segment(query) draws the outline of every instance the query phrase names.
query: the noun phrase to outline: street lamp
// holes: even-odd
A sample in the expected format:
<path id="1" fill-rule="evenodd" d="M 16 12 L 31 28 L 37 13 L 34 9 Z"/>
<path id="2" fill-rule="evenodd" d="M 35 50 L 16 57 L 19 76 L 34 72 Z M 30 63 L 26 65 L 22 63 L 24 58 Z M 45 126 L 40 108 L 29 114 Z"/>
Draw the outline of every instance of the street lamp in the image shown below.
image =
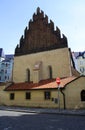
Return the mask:
<path id="1" fill-rule="evenodd" d="M 58 103 L 59 107 L 58 105 L 59 109 L 60 111 L 60 95 L 59 94 L 60 90 L 60 86 L 59 86 L 61 82 L 60 83 L 60 78 L 58 78 L 60 77 L 56 78 L 56 82 L 58 86 Z"/>

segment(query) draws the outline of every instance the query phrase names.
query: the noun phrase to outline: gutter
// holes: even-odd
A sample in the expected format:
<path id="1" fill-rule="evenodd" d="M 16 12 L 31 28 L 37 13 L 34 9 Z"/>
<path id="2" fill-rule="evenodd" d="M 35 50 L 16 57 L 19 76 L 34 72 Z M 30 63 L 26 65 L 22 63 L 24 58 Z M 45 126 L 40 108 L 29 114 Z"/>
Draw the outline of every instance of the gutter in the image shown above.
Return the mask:
<path id="1" fill-rule="evenodd" d="M 61 88 L 60 91 L 63 96 L 63 100 L 64 106 L 64 111 L 66 109 L 66 105 L 65 98 L 65 94 L 62 90 Z"/>

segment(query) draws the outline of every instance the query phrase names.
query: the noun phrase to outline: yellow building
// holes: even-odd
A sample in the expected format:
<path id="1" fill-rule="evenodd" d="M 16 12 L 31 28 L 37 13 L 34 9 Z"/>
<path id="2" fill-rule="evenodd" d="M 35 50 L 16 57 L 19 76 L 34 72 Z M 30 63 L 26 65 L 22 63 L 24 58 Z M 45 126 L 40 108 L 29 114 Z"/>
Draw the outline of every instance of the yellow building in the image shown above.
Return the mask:
<path id="1" fill-rule="evenodd" d="M 32 82 L 28 83 L 24 82 L 26 83 L 18 83 L 10 85 L 3 90 L 5 90 L 4 93 L 6 92 L 6 96 L 3 98 L 5 98 L 4 103 L 6 105 L 20 106 L 35 107 L 42 107 L 57 108 L 59 107 L 59 103 L 58 100 L 60 100 L 60 108 L 65 108 L 64 99 L 63 94 L 61 90 L 64 89 L 64 85 L 76 78 L 73 75 L 72 77 L 61 79 L 60 89 L 58 92 L 58 86 L 55 80 L 56 79 L 51 79 L 43 80 L 38 83 L 34 83 L 34 85 Z"/>
<path id="2" fill-rule="evenodd" d="M 28 84 L 29 83 L 19 83 L 13 84 L 7 87 L 6 88 L 3 84 L 2 89 L 0 86 L 0 95 L 1 101 L 0 99 L 0 104 L 8 105 L 11 106 L 11 105 L 16 106 L 36 107 L 41 107 L 56 108 L 65 109 L 76 109 L 85 108 L 85 76 L 81 76 L 77 77 L 73 76 L 70 77 L 69 77 L 61 79 L 60 87 L 58 90 L 58 86 L 55 80 L 45 80 L 38 82 L 40 83 L 35 83 L 33 84 L 32 82 Z M 4 92 L 3 89 L 4 87 L 5 89 L 4 88 Z M 60 107 L 59 105 L 60 103 Z"/>
<path id="3" fill-rule="evenodd" d="M 29 54 L 20 56 L 16 56 L 14 57 L 14 61 L 13 78 L 13 82 L 17 83 L 22 82 L 28 82 L 33 81 L 33 83 L 39 82 L 41 80 L 52 78 L 61 77 L 65 77 L 72 76 L 72 72 L 71 63 L 70 53 L 68 48 L 60 48 L 62 49 L 53 50 L 42 52 L 37 53 L 33 54 Z"/>
<path id="4" fill-rule="evenodd" d="M 24 32 L 24 36 L 21 37 L 20 42 L 16 47 L 15 50 L 14 62 L 13 77 L 13 82 L 17 83 L 24 82 L 29 82 L 33 81 L 33 83 L 37 83 L 42 80 L 49 79 L 53 79 L 57 77 L 65 77 L 72 76 L 73 74 L 74 63 L 72 59 L 71 52 L 71 51 L 68 47 L 67 39 L 63 33 L 62 37 L 61 38 L 61 33 L 58 27 L 57 26 L 55 31 L 54 28 L 54 24 L 51 19 L 49 24 L 47 15 L 44 16 L 44 12 L 39 10 L 41 9 L 39 8 L 37 8 L 37 12 L 33 14 L 33 16 L 32 20 L 30 20 L 28 27 L 27 26 Z"/>
<path id="5" fill-rule="evenodd" d="M 82 78 L 85 78 L 85 77 L 75 79 L 78 75 L 79 77 L 79 73 L 75 70 L 75 66 L 72 58 L 71 51 L 68 47 L 67 39 L 64 34 L 61 37 L 61 33 L 58 27 L 57 26 L 55 31 L 54 28 L 54 24 L 51 19 L 49 24 L 47 15 L 44 15 L 44 12 L 39 9 L 38 7 L 36 13 L 33 14 L 33 16 L 32 20 L 30 20 L 29 24 L 26 28 L 24 32 L 24 36 L 21 37 L 20 42 L 16 47 L 15 50 L 14 62 L 13 75 L 13 81 L 11 84 L 3 85 L 1 88 L 0 92 L 0 96 L 1 100 L 0 99 L 0 104 L 18 106 L 39 107 L 49 107 L 58 108 L 60 104 L 60 108 L 73 108 L 79 103 L 74 100 L 70 100 L 74 102 L 75 105 L 73 105 L 69 104 L 67 99 L 69 95 L 68 96 L 68 91 L 73 88 L 74 89 L 77 87 L 64 87 L 70 85 L 71 82 L 75 83 L 74 80 L 76 81 L 80 79 L 81 79 L 80 84 L 82 84 L 83 83 Z M 55 81 L 56 77 L 60 77 L 61 79 L 60 90 Z M 74 94 L 78 94 L 77 93 L 77 91 L 75 91 L 76 93 L 72 93 Z"/>
<path id="6" fill-rule="evenodd" d="M 65 97 L 66 107 L 68 109 L 72 109 L 72 108 L 76 109 L 85 108 L 85 76 L 80 76 L 76 78 L 70 82 L 65 85 L 64 88 L 63 92 L 65 93 Z"/>

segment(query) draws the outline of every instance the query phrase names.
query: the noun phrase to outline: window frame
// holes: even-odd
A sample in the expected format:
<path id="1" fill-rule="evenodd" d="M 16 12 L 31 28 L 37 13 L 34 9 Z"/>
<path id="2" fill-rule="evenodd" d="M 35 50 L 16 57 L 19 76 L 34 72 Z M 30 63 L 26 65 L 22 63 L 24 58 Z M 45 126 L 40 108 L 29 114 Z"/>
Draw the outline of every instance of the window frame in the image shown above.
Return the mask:
<path id="1" fill-rule="evenodd" d="M 25 94 L 25 98 L 26 100 L 30 100 L 31 98 L 31 92 L 26 92 Z"/>
<path id="2" fill-rule="evenodd" d="M 51 98 L 51 92 L 49 91 L 44 91 L 44 99 L 46 100 L 50 100 Z"/>
<path id="3" fill-rule="evenodd" d="M 49 78 L 52 79 L 53 78 L 52 75 L 53 74 L 52 71 L 52 66 L 50 65 L 48 66 L 49 72 Z"/>
<path id="4" fill-rule="evenodd" d="M 30 69 L 28 67 L 26 70 L 26 82 L 30 82 Z"/>
<path id="5" fill-rule="evenodd" d="M 15 96 L 15 94 L 14 93 L 10 93 L 10 100 L 14 100 Z"/>
<path id="6" fill-rule="evenodd" d="M 81 101 L 84 102 L 85 102 L 85 90 L 82 90 L 81 93 Z"/>

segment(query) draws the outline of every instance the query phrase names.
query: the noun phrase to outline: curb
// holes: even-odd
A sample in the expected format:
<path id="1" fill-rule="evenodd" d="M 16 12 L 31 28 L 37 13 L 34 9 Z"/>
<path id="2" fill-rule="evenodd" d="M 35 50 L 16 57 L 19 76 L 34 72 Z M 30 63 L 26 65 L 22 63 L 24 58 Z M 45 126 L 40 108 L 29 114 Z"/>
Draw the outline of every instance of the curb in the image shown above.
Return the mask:
<path id="1" fill-rule="evenodd" d="M 85 113 L 74 113 L 70 112 L 72 113 L 68 112 L 59 112 L 61 111 L 57 112 L 50 112 L 42 111 L 44 112 L 40 111 L 38 111 L 34 110 L 36 111 L 27 110 L 23 110 L 13 109 L 8 109 L 10 108 L 6 109 L 0 108 L 0 110 L 7 111 L 21 112 L 26 113 L 31 113 L 44 114 L 55 114 L 59 115 L 72 116 L 85 116 Z"/>

